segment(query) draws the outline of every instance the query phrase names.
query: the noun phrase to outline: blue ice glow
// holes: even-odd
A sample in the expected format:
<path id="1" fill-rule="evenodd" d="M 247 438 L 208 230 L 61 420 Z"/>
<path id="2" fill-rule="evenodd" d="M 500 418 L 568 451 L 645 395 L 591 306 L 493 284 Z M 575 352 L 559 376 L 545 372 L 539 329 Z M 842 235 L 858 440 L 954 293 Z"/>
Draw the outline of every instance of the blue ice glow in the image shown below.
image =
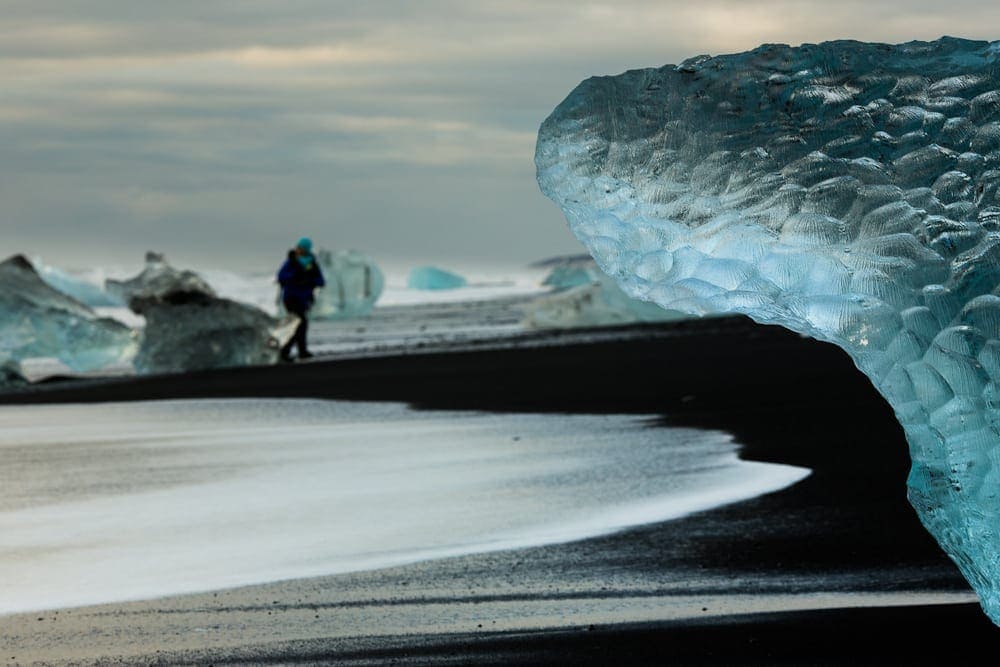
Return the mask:
<path id="1" fill-rule="evenodd" d="M 465 286 L 467 282 L 465 278 L 457 274 L 432 266 L 414 268 L 409 274 L 407 284 L 411 289 L 432 290 L 454 289 Z"/>
<path id="2" fill-rule="evenodd" d="M 118 322 L 100 317 L 89 307 L 52 287 L 43 280 L 29 261 L 22 256 L 14 256 L 0 262 L 0 365 L 38 357 L 56 358 L 73 370 L 86 371 L 129 359 L 135 352 L 135 341 L 131 330 Z M 16 368 L 10 364 L 0 375 L 0 386 L 17 380 Z"/>
<path id="3" fill-rule="evenodd" d="M 691 59 L 679 65 L 590 79 L 579 85 L 542 125 L 535 154 L 540 188 L 562 208 L 575 234 L 629 295 L 689 313 L 737 312 L 836 344 L 845 349 L 893 407 L 906 432 L 912 459 L 908 496 L 924 524 L 959 566 L 995 623 L 1000 621 L 1000 241 L 1000 45 L 946 38 L 936 42 L 896 45 L 837 42 L 797 47 L 766 45 L 745 54 Z"/>

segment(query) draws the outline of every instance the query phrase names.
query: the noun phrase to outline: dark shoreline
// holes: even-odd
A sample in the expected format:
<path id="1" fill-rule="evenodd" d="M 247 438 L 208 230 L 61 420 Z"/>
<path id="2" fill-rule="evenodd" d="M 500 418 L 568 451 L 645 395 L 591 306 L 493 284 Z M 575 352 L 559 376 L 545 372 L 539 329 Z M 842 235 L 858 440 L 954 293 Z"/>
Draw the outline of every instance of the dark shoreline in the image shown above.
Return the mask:
<path id="1" fill-rule="evenodd" d="M 813 594 L 832 591 L 849 592 L 969 591 L 964 579 L 922 527 L 904 497 L 909 462 L 905 439 L 888 406 L 839 349 L 737 317 L 675 324 L 633 327 L 616 336 L 561 336 L 554 345 L 514 346 L 313 362 L 293 366 L 229 369 L 178 376 L 59 382 L 0 396 L 0 404 L 224 397 L 284 397 L 404 401 L 418 408 L 540 412 L 657 414 L 661 424 L 726 430 L 744 445 L 743 458 L 810 467 L 814 474 L 789 489 L 682 519 L 579 542 L 404 569 L 406 578 L 477 580 L 505 567 L 521 582 L 566 569 L 612 578 L 623 572 L 650 581 L 650 594 L 657 594 L 656 582 L 721 595 Z M 949 659 L 961 661 L 999 644 L 1000 632 L 974 604 L 786 612 L 534 632 L 489 632 L 324 639 L 256 644 L 236 650 L 183 653 L 176 660 L 203 663 L 272 662 L 374 664 L 396 661 L 411 664 L 664 664 L 767 664 L 918 664 Z M 390 576 L 385 596 L 400 593 Z"/>

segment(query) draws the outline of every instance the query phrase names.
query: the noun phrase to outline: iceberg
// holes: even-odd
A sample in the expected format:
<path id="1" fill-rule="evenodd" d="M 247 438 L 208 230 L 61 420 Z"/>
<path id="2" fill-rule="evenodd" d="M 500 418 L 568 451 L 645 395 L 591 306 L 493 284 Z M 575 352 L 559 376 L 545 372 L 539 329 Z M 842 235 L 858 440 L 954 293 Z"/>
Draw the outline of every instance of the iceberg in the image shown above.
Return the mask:
<path id="1" fill-rule="evenodd" d="M 100 317 L 88 306 L 55 289 L 45 282 L 28 259 L 20 255 L 15 255 L 0 263 L 0 365 L 4 365 L 2 384 L 15 383 L 21 372 L 13 362 L 31 358 L 56 358 L 75 371 L 90 371 L 113 363 L 127 361 L 135 351 L 135 338 L 131 329 L 112 319 Z"/>
<path id="2" fill-rule="evenodd" d="M 542 281 L 542 285 L 559 290 L 592 284 L 601 280 L 604 275 L 597 266 L 593 258 L 588 255 L 582 256 L 572 256 L 547 260 L 537 266 L 549 267 L 549 271 Z"/>
<path id="3" fill-rule="evenodd" d="M 105 288 L 108 293 L 131 307 L 131 301 L 136 298 L 145 299 L 163 297 L 169 293 L 182 291 L 215 296 L 215 291 L 203 278 L 193 271 L 176 269 L 169 264 L 163 254 L 150 251 L 145 254 L 145 267 L 138 275 L 128 280 L 120 281 L 111 279 L 105 280 Z"/>
<path id="4" fill-rule="evenodd" d="M 158 296 L 134 298 L 130 301 L 131 309 L 145 318 L 146 325 L 134 364 L 139 372 L 176 372 L 234 366 L 272 364 L 277 362 L 280 347 L 292 337 L 296 324 L 295 320 L 279 320 L 252 306 L 200 292 L 178 290 Z"/>
<path id="5" fill-rule="evenodd" d="M 358 317 L 366 315 L 371 311 L 384 288 L 384 276 L 378 267 L 370 258 L 355 250 L 333 252 L 328 250 L 320 250 L 317 254 L 317 260 L 326 280 L 326 286 L 318 291 L 311 315 L 316 320 L 331 320 Z"/>
<path id="6" fill-rule="evenodd" d="M 432 266 L 413 268 L 408 277 L 408 287 L 412 289 L 427 290 L 442 290 L 459 288 L 467 285 L 466 279 L 460 275 Z"/>
<path id="7" fill-rule="evenodd" d="M 695 57 L 680 64 L 588 79 L 571 92 L 540 127 L 535 156 L 539 186 L 561 207 L 571 228 L 604 270 L 631 296 L 691 314 L 739 313 L 841 346 L 891 405 L 908 439 L 912 466 L 907 482 L 909 500 L 928 529 L 970 582 L 990 618 L 1000 625 L 1000 197 L 1000 43 L 943 38 L 937 41 L 891 45 L 841 41 L 799 46 L 765 45 L 747 53 Z"/>
<path id="8" fill-rule="evenodd" d="M 48 284 L 59 291 L 90 307 L 119 307 L 124 306 L 124 302 L 118 298 L 106 292 L 101 286 L 74 276 L 64 270 L 44 264 L 40 259 L 36 258 L 31 262 L 39 276 Z"/>
<path id="9" fill-rule="evenodd" d="M 146 323 L 134 364 L 139 372 L 176 372 L 232 366 L 271 364 L 277 361 L 280 348 L 293 334 L 297 321 L 293 319 L 277 320 L 254 306 L 218 297 L 210 286 L 194 272 L 172 268 L 162 255 L 148 252 L 146 268 L 135 278 L 121 282 L 108 281 L 109 289 L 126 298 L 130 309 L 145 318 Z"/>
<path id="10" fill-rule="evenodd" d="M 541 284 L 555 288 L 552 293 L 535 298 L 525 306 L 524 326 L 535 329 L 613 326 L 641 322 L 670 321 L 689 317 L 680 311 L 664 309 L 652 303 L 630 297 L 610 278 L 599 269 L 593 259 L 588 256 L 585 260 L 573 258 L 554 265 Z"/>

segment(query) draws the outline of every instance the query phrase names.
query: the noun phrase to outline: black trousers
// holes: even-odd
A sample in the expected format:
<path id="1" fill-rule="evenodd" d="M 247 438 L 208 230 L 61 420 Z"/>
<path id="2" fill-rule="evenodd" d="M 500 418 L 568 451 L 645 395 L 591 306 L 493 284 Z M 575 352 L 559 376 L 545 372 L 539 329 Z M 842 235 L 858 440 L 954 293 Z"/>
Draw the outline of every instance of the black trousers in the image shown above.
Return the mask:
<path id="1" fill-rule="evenodd" d="M 307 343 L 308 321 L 307 317 L 308 307 L 303 307 L 301 304 L 285 301 L 284 305 L 287 312 L 296 315 L 299 319 L 299 324 L 292 337 L 281 350 L 282 355 L 286 356 L 290 353 L 293 346 L 297 346 L 299 357 L 307 352 Z"/>

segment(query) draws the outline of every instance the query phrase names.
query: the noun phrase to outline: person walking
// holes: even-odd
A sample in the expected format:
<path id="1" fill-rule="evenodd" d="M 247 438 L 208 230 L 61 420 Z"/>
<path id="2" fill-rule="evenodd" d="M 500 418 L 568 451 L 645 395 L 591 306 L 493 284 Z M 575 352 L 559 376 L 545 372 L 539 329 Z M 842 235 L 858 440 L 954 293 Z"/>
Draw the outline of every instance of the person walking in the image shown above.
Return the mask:
<path id="1" fill-rule="evenodd" d="M 289 253 L 287 258 L 279 270 L 277 278 L 282 290 L 282 300 L 286 311 L 299 317 L 299 324 L 292 338 L 280 350 L 281 360 L 287 362 L 292 361 L 291 352 L 293 346 L 297 346 L 299 359 L 306 359 L 313 356 L 308 350 L 307 338 L 308 326 L 307 314 L 314 301 L 314 289 L 325 286 L 325 279 L 312 251 L 312 240 L 303 236 Z"/>

